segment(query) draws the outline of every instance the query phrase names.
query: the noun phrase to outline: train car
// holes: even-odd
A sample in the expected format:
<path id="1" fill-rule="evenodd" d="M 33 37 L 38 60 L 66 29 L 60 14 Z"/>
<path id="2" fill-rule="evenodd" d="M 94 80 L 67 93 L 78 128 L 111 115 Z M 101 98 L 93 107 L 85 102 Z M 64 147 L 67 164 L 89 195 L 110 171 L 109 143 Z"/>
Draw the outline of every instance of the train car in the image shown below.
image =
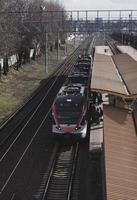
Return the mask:
<path id="1" fill-rule="evenodd" d="M 75 71 L 78 71 L 83 72 L 88 74 L 91 68 L 91 60 L 90 59 L 86 57 L 85 59 L 85 57 L 80 59 L 79 59 L 76 65 L 75 66 Z"/>
<path id="2" fill-rule="evenodd" d="M 75 66 L 74 72 L 82 72 L 88 74 L 90 69 L 90 65 L 88 64 L 82 64 L 80 63 L 76 65 Z"/>
<path id="3" fill-rule="evenodd" d="M 75 83 L 77 83 L 87 86 L 89 81 L 89 74 L 77 71 L 78 72 L 74 72 L 68 76 L 68 84 L 73 83 L 77 84 Z"/>
<path id="4" fill-rule="evenodd" d="M 84 55 L 80 55 L 78 59 L 78 63 L 82 62 L 85 63 L 89 63 L 90 64 L 92 60 L 92 58 L 88 55 L 82 56 Z"/>
<path id="5" fill-rule="evenodd" d="M 87 134 L 87 117 L 88 101 L 87 88 L 81 84 L 70 84 L 62 87 L 59 92 L 52 106 L 52 114 L 53 118 L 52 133 L 56 136 L 64 136 L 66 135 L 77 136 L 81 138 L 85 138 Z"/>

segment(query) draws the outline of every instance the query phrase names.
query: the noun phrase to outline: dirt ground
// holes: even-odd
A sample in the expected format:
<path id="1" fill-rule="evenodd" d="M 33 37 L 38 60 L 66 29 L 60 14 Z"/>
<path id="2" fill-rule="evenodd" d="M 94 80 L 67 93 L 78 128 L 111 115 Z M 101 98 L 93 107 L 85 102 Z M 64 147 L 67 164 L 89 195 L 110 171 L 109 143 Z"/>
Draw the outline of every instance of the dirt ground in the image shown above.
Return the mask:
<path id="1" fill-rule="evenodd" d="M 58 62 L 57 59 L 57 52 L 55 51 L 49 54 L 48 57 L 48 63 L 47 72 L 45 72 L 44 59 L 44 57 L 38 58 L 37 57 L 36 61 L 31 61 L 31 62 L 24 65 L 18 71 L 10 67 L 10 71 L 7 76 L 2 76 L 1 80 L 0 81 L 0 123 L 8 117 L 13 112 L 24 102 L 26 98 L 28 98 L 31 94 L 39 85 L 41 80 L 46 78 L 47 77 L 56 69 L 60 62 L 74 50 L 74 46 L 73 45 L 69 45 L 68 51 L 66 54 L 63 50 L 61 51 L 60 52 L 60 56 Z"/>

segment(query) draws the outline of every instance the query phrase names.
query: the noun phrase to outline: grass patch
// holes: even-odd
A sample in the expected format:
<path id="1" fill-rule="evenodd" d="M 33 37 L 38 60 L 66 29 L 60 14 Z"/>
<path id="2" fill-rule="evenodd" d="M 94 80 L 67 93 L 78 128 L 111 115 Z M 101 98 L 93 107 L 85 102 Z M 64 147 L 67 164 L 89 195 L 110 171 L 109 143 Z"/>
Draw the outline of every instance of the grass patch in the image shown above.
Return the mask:
<path id="1" fill-rule="evenodd" d="M 18 98 L 13 95 L 13 94 L 4 93 L 0 95 L 0 121 L 6 117 L 10 114 L 11 114 L 11 113 L 15 108 L 16 107 L 18 106 L 20 102 Z"/>
<path id="2" fill-rule="evenodd" d="M 48 63 L 47 74 L 45 71 L 45 67 L 44 63 L 45 59 L 44 56 L 37 58 L 37 61 L 31 61 L 31 62 L 24 65 L 17 71 L 11 68 L 8 74 L 8 76 L 2 76 L 2 81 L 0 81 L 0 122 L 1 122 L 6 118 L 14 111 L 18 108 L 20 104 L 24 103 L 25 101 L 36 88 L 41 84 L 40 81 L 46 78 L 53 71 L 58 67 L 58 65 L 61 61 L 62 60 L 56 61 L 57 55 L 55 50 L 53 53 L 52 51 L 48 57 Z M 65 53 L 64 51 L 60 51 L 61 59 L 65 59 Z M 72 50 L 72 46 L 68 44 L 68 50 L 67 54 L 69 54 Z"/>

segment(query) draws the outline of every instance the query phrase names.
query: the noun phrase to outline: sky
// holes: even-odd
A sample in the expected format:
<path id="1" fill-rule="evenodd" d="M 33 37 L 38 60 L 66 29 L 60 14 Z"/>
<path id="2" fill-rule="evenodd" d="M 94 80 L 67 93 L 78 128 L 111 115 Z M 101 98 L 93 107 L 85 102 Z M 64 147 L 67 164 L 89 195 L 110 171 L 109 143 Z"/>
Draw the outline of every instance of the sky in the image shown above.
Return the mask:
<path id="1" fill-rule="evenodd" d="M 64 5 L 66 10 L 82 10 L 99 9 L 137 9 L 137 0 L 60 0 L 60 2 Z"/>

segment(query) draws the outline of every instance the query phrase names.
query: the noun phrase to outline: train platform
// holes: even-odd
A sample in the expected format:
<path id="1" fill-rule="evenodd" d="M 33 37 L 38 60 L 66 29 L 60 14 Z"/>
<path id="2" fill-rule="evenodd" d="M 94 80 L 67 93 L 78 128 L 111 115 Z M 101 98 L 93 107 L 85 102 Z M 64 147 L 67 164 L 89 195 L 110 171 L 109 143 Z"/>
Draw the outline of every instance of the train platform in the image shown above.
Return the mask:
<path id="1" fill-rule="evenodd" d="M 103 123 L 98 124 L 100 125 L 92 126 L 90 129 L 90 137 L 89 148 L 89 152 L 98 152 L 102 151 L 103 143 Z"/>
<path id="2" fill-rule="evenodd" d="M 102 151 L 103 147 L 103 120 L 98 123 L 100 124 L 94 124 L 90 126 L 90 131 L 89 146 L 89 152 L 98 152 Z M 103 103 L 98 106 L 96 106 L 96 108 L 99 107 L 101 107 L 102 111 L 103 109 L 103 105 L 107 105 L 109 104 L 109 100 L 108 95 L 109 94 L 105 93 L 101 95 L 103 96 L 102 97 Z"/>
<path id="3" fill-rule="evenodd" d="M 137 50 L 134 48 L 130 46 L 118 46 L 118 48 L 122 53 L 126 53 L 132 57 L 133 59 L 137 61 Z"/>
<path id="4" fill-rule="evenodd" d="M 132 115 L 127 110 L 114 107 L 115 106 L 104 105 L 104 141 L 105 159 L 105 163 L 106 185 L 106 195 L 105 199 L 108 200 L 136 200 L 137 198 L 137 142 L 137 137 L 136 133 L 135 126 Z"/>
<path id="5" fill-rule="evenodd" d="M 112 56 L 113 55 L 111 49 L 110 50 L 109 46 L 96 46 L 95 51 L 96 54 L 101 54 L 109 56 Z"/>
<path id="6" fill-rule="evenodd" d="M 137 108 L 136 106 L 133 110 L 133 112 L 132 112 L 135 125 L 136 131 L 137 133 Z"/>

